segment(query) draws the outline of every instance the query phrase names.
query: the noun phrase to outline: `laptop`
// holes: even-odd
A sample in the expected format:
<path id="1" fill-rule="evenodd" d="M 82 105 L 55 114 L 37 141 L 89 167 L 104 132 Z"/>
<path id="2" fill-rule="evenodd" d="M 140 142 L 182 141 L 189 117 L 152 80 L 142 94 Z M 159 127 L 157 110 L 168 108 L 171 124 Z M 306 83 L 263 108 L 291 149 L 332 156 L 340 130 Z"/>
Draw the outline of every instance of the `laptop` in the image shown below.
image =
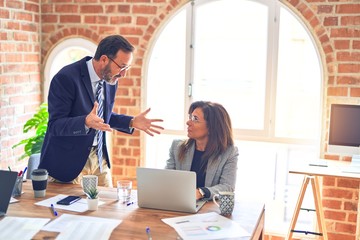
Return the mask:
<path id="1" fill-rule="evenodd" d="M 5 215 L 7 211 L 9 205 L 13 190 L 17 177 L 18 173 L 16 172 L 5 170 L 0 170 L 0 217 Z"/>
<path id="2" fill-rule="evenodd" d="M 144 208 L 150 208 L 164 210 L 183 212 L 194 213 L 198 212 L 200 209 L 206 202 L 205 200 L 196 200 L 196 173 L 191 171 L 187 171 L 151 168 L 137 167 L 137 188 L 138 206 Z"/>

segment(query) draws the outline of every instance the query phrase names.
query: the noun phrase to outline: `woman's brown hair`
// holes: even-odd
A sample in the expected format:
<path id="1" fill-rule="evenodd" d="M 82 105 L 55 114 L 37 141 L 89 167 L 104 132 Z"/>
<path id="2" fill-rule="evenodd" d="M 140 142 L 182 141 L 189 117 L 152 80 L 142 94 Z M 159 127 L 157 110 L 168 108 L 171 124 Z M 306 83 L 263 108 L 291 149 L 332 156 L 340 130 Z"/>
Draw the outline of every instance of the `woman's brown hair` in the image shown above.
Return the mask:
<path id="1" fill-rule="evenodd" d="M 206 146 L 205 151 L 203 155 L 203 159 L 215 158 L 222 154 L 228 147 L 234 145 L 231 120 L 229 115 L 225 108 L 220 104 L 212 102 L 206 101 L 196 101 L 191 104 L 189 108 L 188 115 L 192 114 L 195 109 L 198 108 L 202 109 L 208 130 L 209 134 L 208 142 Z M 186 152 L 189 148 L 194 142 L 194 139 L 189 138 L 180 146 L 179 159 L 183 160 Z"/>

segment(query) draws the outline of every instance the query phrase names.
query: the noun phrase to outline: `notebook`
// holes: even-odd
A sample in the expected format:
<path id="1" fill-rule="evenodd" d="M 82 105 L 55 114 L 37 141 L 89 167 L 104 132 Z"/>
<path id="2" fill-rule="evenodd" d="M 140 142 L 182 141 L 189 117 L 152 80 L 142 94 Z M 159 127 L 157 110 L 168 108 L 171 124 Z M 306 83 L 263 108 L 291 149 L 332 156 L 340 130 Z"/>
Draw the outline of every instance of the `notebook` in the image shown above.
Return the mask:
<path id="1" fill-rule="evenodd" d="M 9 205 L 13 190 L 17 177 L 18 173 L 16 172 L 4 170 L 0 170 L 0 216 L 2 216 L 6 214 Z"/>
<path id="2" fill-rule="evenodd" d="M 199 209 L 207 202 L 204 200 L 196 200 L 196 173 L 191 171 L 186 171 L 150 168 L 137 167 L 137 185 L 138 205 L 139 207 L 182 212 L 195 213 L 199 211 Z"/>

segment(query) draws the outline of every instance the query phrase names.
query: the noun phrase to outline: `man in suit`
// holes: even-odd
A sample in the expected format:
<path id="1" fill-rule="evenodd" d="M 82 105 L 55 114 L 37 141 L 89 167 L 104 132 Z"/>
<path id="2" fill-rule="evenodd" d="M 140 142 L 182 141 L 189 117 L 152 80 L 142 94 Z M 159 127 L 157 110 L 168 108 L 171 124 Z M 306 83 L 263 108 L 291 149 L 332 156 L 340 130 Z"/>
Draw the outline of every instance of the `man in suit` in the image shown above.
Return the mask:
<path id="1" fill-rule="evenodd" d="M 48 169 L 50 181 L 79 183 L 83 175 L 91 174 L 98 176 L 99 186 L 112 186 L 110 167 L 110 161 L 106 146 L 105 132 L 110 132 L 114 129 L 121 132 L 132 134 L 135 128 L 143 131 L 152 136 L 154 132 L 158 134 L 161 127 L 153 123 L 163 121 L 159 119 L 149 119 L 145 117 L 150 110 L 148 109 L 134 117 L 112 112 L 119 79 L 126 75 L 133 57 L 134 48 L 126 39 L 119 35 L 113 35 L 105 38 L 100 42 L 95 53 L 94 57 L 86 57 L 61 69 L 51 81 L 48 98 L 49 122 L 42 149 L 39 168 Z"/>

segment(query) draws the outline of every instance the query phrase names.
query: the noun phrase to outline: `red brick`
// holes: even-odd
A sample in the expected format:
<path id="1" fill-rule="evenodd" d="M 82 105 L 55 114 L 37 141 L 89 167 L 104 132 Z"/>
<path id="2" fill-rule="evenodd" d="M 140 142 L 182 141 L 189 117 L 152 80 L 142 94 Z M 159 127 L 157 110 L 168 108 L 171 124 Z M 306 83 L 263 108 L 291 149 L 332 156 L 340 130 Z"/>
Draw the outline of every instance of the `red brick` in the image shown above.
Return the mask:
<path id="1" fill-rule="evenodd" d="M 356 232 L 356 225 L 354 224 L 335 223 L 335 230 L 338 232 L 342 233 L 346 233 L 355 234 Z"/>
<path id="2" fill-rule="evenodd" d="M 341 4 L 343 5 L 338 5 L 336 6 L 336 10 L 335 12 L 339 14 L 350 13 L 355 13 L 355 14 L 360 12 L 360 4 Z"/>
<path id="3" fill-rule="evenodd" d="M 80 23 L 81 21 L 81 16 L 79 15 L 64 15 L 60 16 L 60 21 L 63 23 Z"/>
<path id="4" fill-rule="evenodd" d="M 340 87 L 329 87 L 328 90 L 328 95 L 331 96 L 347 96 L 348 92 L 348 88 Z"/>
<path id="5" fill-rule="evenodd" d="M 360 16 L 343 16 L 345 17 L 341 17 L 341 25 L 344 26 L 348 26 L 346 25 L 353 26 L 359 26 L 360 24 Z"/>
<path id="6" fill-rule="evenodd" d="M 353 49 L 360 49 L 360 41 L 356 40 L 353 40 Z"/>
<path id="7" fill-rule="evenodd" d="M 360 76 L 339 76 L 337 79 L 336 83 L 339 84 L 356 85 L 360 84 Z"/>
<path id="8" fill-rule="evenodd" d="M 350 88 L 350 97 L 360 97 L 360 88 Z"/>
<path id="9" fill-rule="evenodd" d="M 335 48 L 339 50 L 340 49 L 349 49 L 350 47 L 350 40 L 335 40 L 334 42 Z"/>
<path id="10" fill-rule="evenodd" d="M 85 14 L 90 13 L 99 15 L 100 14 L 104 13 L 104 10 L 102 6 L 98 5 L 88 5 L 86 6 L 81 6 L 80 8 L 80 12 L 81 14 Z"/>
<path id="11" fill-rule="evenodd" d="M 65 13 L 78 13 L 79 9 L 79 6 L 74 4 L 65 4 L 61 5 L 56 5 L 55 8 L 55 12 L 60 14 Z"/>
<path id="12" fill-rule="evenodd" d="M 336 210 L 340 210 L 342 205 L 342 202 L 338 200 L 323 199 L 323 204 L 324 208 L 327 208 Z"/>
<path id="13" fill-rule="evenodd" d="M 333 198 L 346 199 L 352 199 L 353 195 L 353 192 L 348 190 L 336 188 L 326 188 L 328 189 L 323 189 L 323 197 Z"/>
<path id="14" fill-rule="evenodd" d="M 338 24 L 338 17 L 325 17 L 324 22 L 324 26 L 337 26 Z"/>
<path id="15" fill-rule="evenodd" d="M 324 210 L 324 215 L 326 219 L 328 219 L 340 221 L 345 221 L 346 217 L 346 213 L 342 212 L 334 211 Z"/>
<path id="16" fill-rule="evenodd" d="M 331 5 L 319 5 L 317 8 L 317 13 L 319 14 L 328 13 L 332 13 L 333 11 L 333 6 Z"/>
<path id="17" fill-rule="evenodd" d="M 357 212 L 358 206 L 357 208 L 358 203 L 356 202 L 351 202 L 347 201 L 345 202 L 344 203 L 344 210 Z"/>
<path id="18" fill-rule="evenodd" d="M 354 73 L 358 74 L 360 71 L 360 64 L 340 64 L 339 63 L 338 68 L 339 73 Z"/>
<path id="19" fill-rule="evenodd" d="M 157 7 L 153 6 L 141 5 L 135 5 L 133 6 L 132 7 L 132 13 L 137 14 L 156 14 L 157 10 Z"/>

